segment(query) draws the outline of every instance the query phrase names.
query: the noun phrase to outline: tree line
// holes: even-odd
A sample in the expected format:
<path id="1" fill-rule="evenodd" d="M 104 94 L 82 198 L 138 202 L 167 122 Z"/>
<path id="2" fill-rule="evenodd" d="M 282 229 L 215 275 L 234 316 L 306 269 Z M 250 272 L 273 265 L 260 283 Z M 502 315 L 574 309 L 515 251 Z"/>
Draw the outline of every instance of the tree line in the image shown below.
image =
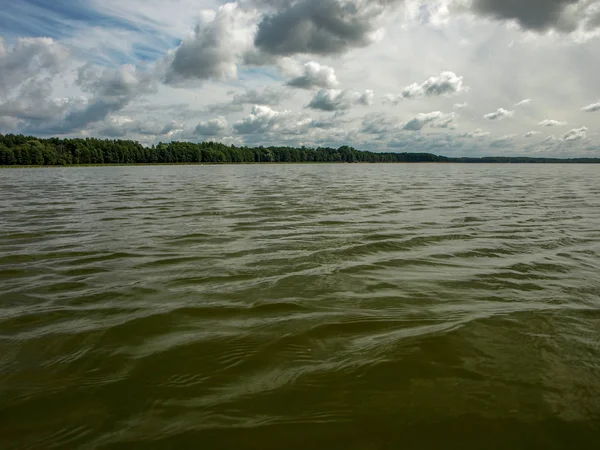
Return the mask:
<path id="1" fill-rule="evenodd" d="M 370 163 L 425 162 L 501 163 L 512 162 L 600 162 L 600 158 L 577 158 L 566 160 L 547 158 L 523 158 L 501 157 L 477 158 L 452 158 L 426 153 L 383 153 L 358 150 L 349 146 L 343 146 L 336 149 L 327 147 L 311 148 L 277 147 L 251 147 L 230 145 L 214 142 L 193 143 L 189 142 L 173 142 L 147 146 L 131 140 L 116 140 L 91 138 L 63 139 L 55 138 L 43 139 L 31 136 L 0 134 L 0 164 L 5 166 L 103 164 L 165 164 L 188 163 L 307 163 L 311 162 Z"/>

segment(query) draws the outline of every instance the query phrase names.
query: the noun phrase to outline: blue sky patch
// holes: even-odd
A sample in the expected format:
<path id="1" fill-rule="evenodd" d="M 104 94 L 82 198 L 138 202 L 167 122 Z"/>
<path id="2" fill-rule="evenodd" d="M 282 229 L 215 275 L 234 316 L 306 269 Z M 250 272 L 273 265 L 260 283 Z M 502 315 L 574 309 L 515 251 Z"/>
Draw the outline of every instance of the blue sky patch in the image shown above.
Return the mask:
<path id="1" fill-rule="evenodd" d="M 58 40 L 74 35 L 76 31 L 82 27 L 95 27 L 116 28 L 133 31 L 138 31 L 137 27 L 127 21 L 100 13 L 89 6 L 88 2 L 81 0 L 17 0 L 15 1 L 4 1 L 0 13 L 0 29 L 6 35 L 16 37 L 50 37 Z"/>

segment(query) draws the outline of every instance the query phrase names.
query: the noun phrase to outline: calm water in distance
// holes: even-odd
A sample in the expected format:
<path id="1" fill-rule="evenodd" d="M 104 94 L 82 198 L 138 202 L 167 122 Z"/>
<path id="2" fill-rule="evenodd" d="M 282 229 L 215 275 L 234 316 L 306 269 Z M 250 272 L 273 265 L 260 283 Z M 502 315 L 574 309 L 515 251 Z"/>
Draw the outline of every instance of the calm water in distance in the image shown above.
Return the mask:
<path id="1" fill-rule="evenodd" d="M 0 170 L 0 449 L 176 449 L 271 450 L 478 449 L 599 449 L 600 439 L 600 167 L 580 165 L 335 165 L 160 166 Z"/>

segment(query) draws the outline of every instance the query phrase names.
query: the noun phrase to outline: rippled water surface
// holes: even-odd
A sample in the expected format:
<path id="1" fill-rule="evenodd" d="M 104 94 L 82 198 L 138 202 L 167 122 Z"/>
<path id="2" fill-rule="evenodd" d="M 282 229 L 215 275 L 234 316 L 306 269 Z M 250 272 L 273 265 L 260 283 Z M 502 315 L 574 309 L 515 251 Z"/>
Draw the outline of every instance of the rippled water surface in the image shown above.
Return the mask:
<path id="1" fill-rule="evenodd" d="M 200 448 L 205 449 L 564 449 L 600 449 L 600 166 L 563 165 L 344 165 L 121 167 L 0 170 L 0 449 Z"/>

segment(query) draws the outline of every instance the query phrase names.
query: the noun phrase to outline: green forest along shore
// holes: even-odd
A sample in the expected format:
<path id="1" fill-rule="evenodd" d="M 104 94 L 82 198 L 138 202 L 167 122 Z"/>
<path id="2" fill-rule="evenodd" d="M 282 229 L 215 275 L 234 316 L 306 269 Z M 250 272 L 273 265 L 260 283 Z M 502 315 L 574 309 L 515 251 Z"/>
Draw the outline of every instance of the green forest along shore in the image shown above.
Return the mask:
<path id="1" fill-rule="evenodd" d="M 79 139 L 39 138 L 31 136 L 0 134 L 0 166 L 36 166 L 149 164 L 240 163 L 397 163 L 422 162 L 485 163 L 600 163 L 600 158 L 573 158 L 569 159 L 518 157 L 484 157 L 480 158 L 468 157 L 455 158 L 426 153 L 383 153 L 357 150 L 349 146 L 343 146 L 336 149 L 327 147 L 311 148 L 277 147 L 279 146 L 263 147 L 230 146 L 215 142 L 204 142 L 200 143 L 182 142 L 161 143 L 147 147 L 135 141 L 127 140 L 106 140 L 93 138 Z"/>

